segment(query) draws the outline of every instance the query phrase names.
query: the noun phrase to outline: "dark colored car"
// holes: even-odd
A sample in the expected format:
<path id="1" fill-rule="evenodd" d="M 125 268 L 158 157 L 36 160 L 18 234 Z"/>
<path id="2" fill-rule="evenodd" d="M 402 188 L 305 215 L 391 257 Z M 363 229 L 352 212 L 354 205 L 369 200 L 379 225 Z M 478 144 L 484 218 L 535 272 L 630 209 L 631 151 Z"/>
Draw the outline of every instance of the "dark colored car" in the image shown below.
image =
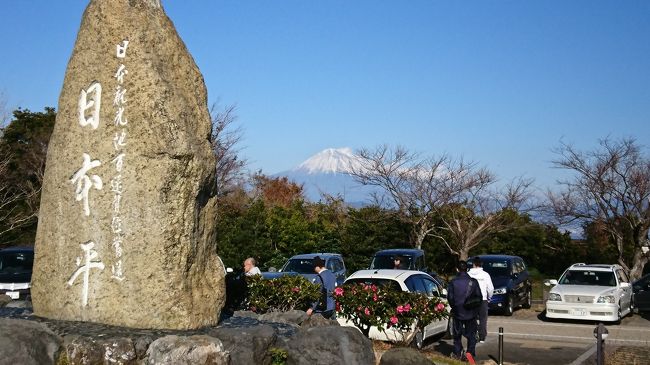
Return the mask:
<path id="1" fill-rule="evenodd" d="M 532 285 L 526 265 L 521 257 L 506 255 L 478 255 L 482 262 L 482 267 L 491 277 L 494 287 L 493 295 L 489 303 L 490 310 L 498 310 L 509 316 L 513 314 L 515 308 L 521 306 L 524 308 L 530 308 L 532 303 Z M 474 257 L 468 258 L 468 267 L 471 268 Z"/>
<path id="2" fill-rule="evenodd" d="M 263 272 L 262 276 L 267 279 L 272 279 L 284 275 L 301 275 L 311 282 L 316 276 L 313 267 L 313 261 L 316 256 L 318 256 L 325 261 L 325 268 L 335 274 L 337 286 L 342 285 L 347 276 L 347 271 L 342 256 L 336 253 L 312 253 L 307 254 L 295 255 L 288 260 L 278 272 Z"/>
<path id="3" fill-rule="evenodd" d="M 400 258 L 400 269 L 422 271 L 432 276 L 438 287 L 439 292 L 443 293 L 443 296 L 446 296 L 446 289 L 447 284 L 445 280 L 435 272 L 431 272 L 426 265 L 425 256 L 425 252 L 420 249 L 412 249 L 402 248 L 400 249 L 391 249 L 381 250 L 375 253 L 369 267 L 370 270 L 387 269 L 394 269 L 394 259 L 398 257 Z"/>
<path id="4" fill-rule="evenodd" d="M 633 282 L 632 287 L 633 287 L 634 305 L 637 310 L 641 312 L 644 311 L 650 311 L 650 274 L 646 274 L 646 275 L 637 280 Z"/>
<path id="5" fill-rule="evenodd" d="M 4 294 L 14 299 L 29 299 L 31 294 L 30 290 L 31 286 L 31 280 L 34 257 L 34 249 L 30 247 L 14 247 L 0 250 L 0 295 Z"/>

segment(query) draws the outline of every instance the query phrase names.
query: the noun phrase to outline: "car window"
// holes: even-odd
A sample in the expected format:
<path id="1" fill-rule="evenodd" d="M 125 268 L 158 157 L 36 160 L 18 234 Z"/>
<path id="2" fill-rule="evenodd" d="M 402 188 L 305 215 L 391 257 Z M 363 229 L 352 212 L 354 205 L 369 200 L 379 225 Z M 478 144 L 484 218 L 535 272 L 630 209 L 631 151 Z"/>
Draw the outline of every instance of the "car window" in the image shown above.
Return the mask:
<path id="1" fill-rule="evenodd" d="M 411 282 L 410 286 L 407 282 L 407 288 L 408 286 L 410 291 L 419 293 L 429 295 L 427 292 L 427 288 L 424 283 L 421 277 L 416 275 L 415 276 L 411 276 L 407 281 L 411 280 Z"/>
<path id="2" fill-rule="evenodd" d="M 283 272 L 296 272 L 302 274 L 313 274 L 314 272 L 312 263 L 312 259 L 290 259 L 283 267 L 281 270 Z"/>
<path id="3" fill-rule="evenodd" d="M 490 274 L 491 277 L 510 276 L 512 270 L 511 266 L 508 261 L 504 259 L 505 260 L 483 261 L 483 269 Z"/>
<path id="4" fill-rule="evenodd" d="M 609 271 L 574 270 L 567 270 L 562 276 L 559 281 L 559 284 L 568 285 L 583 285 L 606 286 L 616 286 L 615 272 Z"/>
<path id="5" fill-rule="evenodd" d="M 424 260 L 423 256 L 419 256 L 421 257 L 417 257 L 415 263 L 415 269 L 418 270 L 423 270 L 424 268 Z"/>
<path id="6" fill-rule="evenodd" d="M 426 289 L 427 295 L 439 297 L 440 295 L 438 288 L 434 281 L 428 278 L 422 278 L 422 281 Z"/>
<path id="7" fill-rule="evenodd" d="M 372 263 L 371 261 L 370 269 L 394 269 L 394 258 L 397 256 L 401 256 L 402 260 L 400 265 L 405 268 L 412 268 L 412 257 L 404 255 L 378 255 L 374 257 Z"/>
<path id="8" fill-rule="evenodd" d="M 14 252 L 10 253 L 4 253 L 0 254 L 0 272 L 5 273 L 10 273 L 14 274 L 23 273 L 27 273 L 32 271 L 33 261 L 34 257 L 33 253 L 19 252 Z"/>
<path id="9" fill-rule="evenodd" d="M 326 267 L 327 269 L 333 272 L 336 271 L 335 266 L 334 258 L 327 261 Z"/>

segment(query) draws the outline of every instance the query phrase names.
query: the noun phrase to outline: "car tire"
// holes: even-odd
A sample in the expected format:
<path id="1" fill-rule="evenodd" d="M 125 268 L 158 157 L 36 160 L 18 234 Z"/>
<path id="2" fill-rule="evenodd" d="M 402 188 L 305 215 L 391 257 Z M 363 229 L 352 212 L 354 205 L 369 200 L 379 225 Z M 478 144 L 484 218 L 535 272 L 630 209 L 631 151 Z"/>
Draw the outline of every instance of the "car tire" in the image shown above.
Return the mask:
<path id="1" fill-rule="evenodd" d="M 507 316 L 512 316 L 514 311 L 514 298 L 511 294 L 510 296 L 509 294 L 507 303 L 504 309 L 504 315 Z"/>
<path id="2" fill-rule="evenodd" d="M 525 309 L 530 309 L 532 306 L 532 290 L 529 288 L 526 293 L 526 297 L 524 302 L 522 306 Z"/>
<path id="3" fill-rule="evenodd" d="M 415 348 L 419 350 L 423 349 L 424 341 L 424 335 L 422 330 L 418 329 L 415 334 L 412 340 L 410 345 Z"/>

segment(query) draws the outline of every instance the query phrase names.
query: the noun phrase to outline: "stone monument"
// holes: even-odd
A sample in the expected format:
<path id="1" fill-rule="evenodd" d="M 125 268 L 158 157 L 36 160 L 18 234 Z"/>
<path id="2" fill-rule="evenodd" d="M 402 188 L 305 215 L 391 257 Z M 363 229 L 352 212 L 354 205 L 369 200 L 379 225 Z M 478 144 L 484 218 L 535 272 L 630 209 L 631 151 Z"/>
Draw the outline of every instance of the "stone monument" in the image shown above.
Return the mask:
<path id="1" fill-rule="evenodd" d="M 93 322 L 140 328 L 190 329 L 217 323 L 225 296 L 224 269 L 215 248 L 215 162 L 210 143 L 211 124 L 204 81 L 195 63 L 158 0 L 91 0 L 85 12 L 64 79 L 54 131 L 49 145 L 36 241 L 36 254 L 32 284 L 33 314 L 47 318 Z"/>

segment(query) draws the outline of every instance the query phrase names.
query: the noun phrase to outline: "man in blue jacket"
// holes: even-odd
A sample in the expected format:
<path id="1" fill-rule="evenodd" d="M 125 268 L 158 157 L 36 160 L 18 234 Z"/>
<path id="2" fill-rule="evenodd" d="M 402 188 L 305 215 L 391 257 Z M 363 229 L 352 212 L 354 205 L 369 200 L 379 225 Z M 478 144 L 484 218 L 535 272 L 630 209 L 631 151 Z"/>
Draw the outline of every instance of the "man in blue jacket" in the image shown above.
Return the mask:
<path id="1" fill-rule="evenodd" d="M 326 269 L 324 260 L 317 255 L 313 260 L 313 264 L 314 270 L 317 275 L 312 281 L 312 282 L 321 286 L 321 298 L 312 304 L 312 307 L 307 310 L 307 315 L 311 316 L 314 313 L 319 313 L 328 319 L 335 319 L 335 302 L 333 294 L 336 284 L 336 277 L 331 271 Z"/>
<path id="2" fill-rule="evenodd" d="M 475 358 L 475 350 L 477 335 L 477 326 L 478 308 L 466 309 L 464 305 L 467 298 L 473 295 L 477 296 L 481 296 L 480 288 L 477 281 L 469 276 L 467 272 L 467 263 L 461 260 L 457 266 L 458 275 L 448 284 L 448 302 L 451 307 L 451 313 L 453 320 L 454 357 L 462 359 L 462 336 L 467 337 L 467 352 Z"/>

